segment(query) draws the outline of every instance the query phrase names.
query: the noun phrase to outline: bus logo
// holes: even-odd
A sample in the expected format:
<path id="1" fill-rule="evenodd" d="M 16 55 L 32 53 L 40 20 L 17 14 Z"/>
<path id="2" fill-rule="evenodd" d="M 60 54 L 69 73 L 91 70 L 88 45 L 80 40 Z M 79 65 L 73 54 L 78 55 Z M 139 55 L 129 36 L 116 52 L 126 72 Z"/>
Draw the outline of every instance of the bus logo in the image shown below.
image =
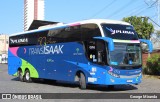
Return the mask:
<path id="1" fill-rule="evenodd" d="M 26 48 L 24 48 L 24 54 L 26 54 Z"/>
<path id="2" fill-rule="evenodd" d="M 134 35 L 134 32 L 133 31 L 121 30 L 114 30 L 110 28 L 106 27 L 106 29 L 110 31 L 112 35 L 114 34 L 118 34 L 116 33 L 121 34 L 130 34 Z"/>
<path id="3" fill-rule="evenodd" d="M 76 48 L 77 54 L 79 52 L 79 48 Z"/>
<path id="4" fill-rule="evenodd" d="M 34 48 L 29 48 L 29 55 L 33 55 L 42 54 L 63 54 L 63 50 L 61 49 L 65 46 L 63 45 L 57 45 L 53 46 L 45 46 Z"/>
<path id="5" fill-rule="evenodd" d="M 115 34 L 115 31 L 110 28 L 107 27 L 105 28 L 111 32 L 111 34 Z"/>
<path id="6" fill-rule="evenodd" d="M 73 53 L 73 55 L 82 55 L 83 53 L 78 52 L 81 50 L 78 48 L 76 48 L 76 53 Z"/>

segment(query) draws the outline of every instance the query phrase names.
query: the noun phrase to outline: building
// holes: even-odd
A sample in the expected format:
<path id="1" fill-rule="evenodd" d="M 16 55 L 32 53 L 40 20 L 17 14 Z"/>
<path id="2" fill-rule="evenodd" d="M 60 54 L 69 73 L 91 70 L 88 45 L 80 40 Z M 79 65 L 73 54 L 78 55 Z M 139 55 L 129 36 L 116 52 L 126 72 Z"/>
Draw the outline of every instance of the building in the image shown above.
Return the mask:
<path id="1" fill-rule="evenodd" d="M 2 35 L 1 33 L 0 38 L 0 63 L 7 63 L 8 53 L 9 40 L 9 36 L 7 35 Z"/>
<path id="2" fill-rule="evenodd" d="M 28 30 L 28 29 L 30 26 L 33 20 L 44 20 L 44 0 L 24 0 L 24 31 Z"/>
<path id="3" fill-rule="evenodd" d="M 0 35 L 0 54 L 7 54 L 8 52 L 8 48 L 9 42 L 8 44 L 9 38 L 9 36 L 7 35 Z"/>

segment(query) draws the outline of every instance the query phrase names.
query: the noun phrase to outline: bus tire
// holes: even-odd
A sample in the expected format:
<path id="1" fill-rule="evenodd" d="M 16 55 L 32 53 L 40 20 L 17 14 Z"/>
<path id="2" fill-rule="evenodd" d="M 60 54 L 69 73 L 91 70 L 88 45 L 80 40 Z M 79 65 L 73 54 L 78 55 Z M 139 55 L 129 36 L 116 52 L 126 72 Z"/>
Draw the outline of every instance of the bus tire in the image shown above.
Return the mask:
<path id="1" fill-rule="evenodd" d="M 27 82 L 29 82 L 27 83 L 32 82 L 32 80 L 30 76 L 30 71 L 27 69 L 25 72 L 24 78 L 26 83 Z"/>
<path id="2" fill-rule="evenodd" d="M 17 75 L 18 73 L 17 77 L 18 75 L 18 80 L 22 82 L 24 82 L 24 77 L 22 71 L 23 70 L 18 70 Z"/>
<path id="3" fill-rule="evenodd" d="M 80 73 L 79 83 L 80 87 L 80 89 L 86 89 L 86 79 L 84 74 L 82 73 Z"/>

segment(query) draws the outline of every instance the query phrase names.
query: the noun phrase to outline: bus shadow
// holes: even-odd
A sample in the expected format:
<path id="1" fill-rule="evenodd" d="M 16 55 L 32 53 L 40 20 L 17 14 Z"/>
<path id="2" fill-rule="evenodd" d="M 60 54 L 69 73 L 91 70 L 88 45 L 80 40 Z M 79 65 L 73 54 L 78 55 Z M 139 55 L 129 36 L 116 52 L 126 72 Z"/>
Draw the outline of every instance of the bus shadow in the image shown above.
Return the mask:
<path id="1" fill-rule="evenodd" d="M 132 85 L 115 85 L 114 88 L 111 88 L 107 86 L 103 85 L 89 85 L 88 84 L 87 89 L 91 90 L 102 91 L 108 91 L 106 92 L 111 91 L 113 92 L 114 91 L 122 91 L 133 90 L 137 90 L 138 88 Z"/>
<path id="2" fill-rule="evenodd" d="M 11 79 L 13 81 L 18 81 L 20 80 L 16 77 Z"/>
<path id="3" fill-rule="evenodd" d="M 42 79 L 36 79 L 32 81 L 37 84 L 44 84 L 49 85 L 53 86 L 51 85 L 56 86 L 63 87 L 76 88 L 79 86 L 78 84 L 64 81 L 60 81 L 50 80 L 46 79 L 48 80 L 44 79 L 46 80 Z"/>
<path id="4" fill-rule="evenodd" d="M 106 92 L 113 91 L 111 92 L 116 91 L 122 91 L 133 90 L 137 90 L 138 88 L 132 85 L 115 85 L 114 88 L 110 88 L 104 85 L 95 85 L 89 84 L 88 86 L 87 84 L 87 89 L 85 90 L 92 90 L 105 92 L 108 91 Z M 49 80 L 39 79 L 35 79 L 34 78 L 33 83 L 40 84 L 52 85 L 62 87 L 76 88 L 80 88 L 79 87 L 78 83 L 74 83 L 63 81 L 59 81 Z M 10 80 L 16 81 L 19 81 L 18 78 L 14 78 Z"/>

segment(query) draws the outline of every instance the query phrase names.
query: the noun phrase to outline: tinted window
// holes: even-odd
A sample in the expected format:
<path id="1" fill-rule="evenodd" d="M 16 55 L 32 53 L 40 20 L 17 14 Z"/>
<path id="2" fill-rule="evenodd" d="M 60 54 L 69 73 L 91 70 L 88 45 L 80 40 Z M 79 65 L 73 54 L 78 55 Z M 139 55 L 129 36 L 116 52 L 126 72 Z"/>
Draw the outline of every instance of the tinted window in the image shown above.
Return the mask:
<path id="1" fill-rule="evenodd" d="M 102 27 L 104 31 L 106 36 L 114 39 L 130 40 L 137 40 L 138 38 L 137 34 L 132 26 L 128 25 L 113 24 L 102 24 Z"/>
<path id="2" fill-rule="evenodd" d="M 81 26 L 82 34 L 82 39 L 84 40 L 93 39 L 91 38 L 95 37 L 101 36 L 101 33 L 99 28 L 98 25 L 94 24 L 85 24 Z"/>
<path id="3" fill-rule="evenodd" d="M 19 46 L 37 45 L 51 44 L 56 43 L 68 42 L 81 41 L 87 40 L 97 36 L 101 36 L 101 34 L 99 28 L 96 24 L 84 24 L 82 25 L 72 26 L 64 28 L 60 28 L 47 31 L 37 32 L 28 34 L 24 34 L 10 37 L 10 47 Z M 19 41 L 21 42 L 18 42 Z"/>
<path id="4" fill-rule="evenodd" d="M 47 36 L 48 31 L 42 31 L 44 32 L 39 32 L 27 34 L 25 34 L 14 36 L 9 37 L 9 46 L 11 47 L 22 46 L 37 45 L 42 45 L 46 44 L 47 40 L 46 34 Z"/>
<path id="5" fill-rule="evenodd" d="M 80 41 L 81 39 L 81 31 L 80 26 L 70 26 L 72 27 L 61 28 L 63 29 L 50 30 L 48 34 L 48 37 L 51 38 L 51 37 L 57 41 L 55 42 L 65 42 Z"/>
<path id="6" fill-rule="evenodd" d="M 65 28 L 53 30 L 50 30 L 48 34 L 48 37 L 53 37 L 53 39 L 54 39 L 58 42 L 68 42 L 79 41 L 91 39 L 94 37 L 101 36 L 101 34 L 99 28 L 96 24 L 82 24 L 84 25 L 73 26 Z"/>

